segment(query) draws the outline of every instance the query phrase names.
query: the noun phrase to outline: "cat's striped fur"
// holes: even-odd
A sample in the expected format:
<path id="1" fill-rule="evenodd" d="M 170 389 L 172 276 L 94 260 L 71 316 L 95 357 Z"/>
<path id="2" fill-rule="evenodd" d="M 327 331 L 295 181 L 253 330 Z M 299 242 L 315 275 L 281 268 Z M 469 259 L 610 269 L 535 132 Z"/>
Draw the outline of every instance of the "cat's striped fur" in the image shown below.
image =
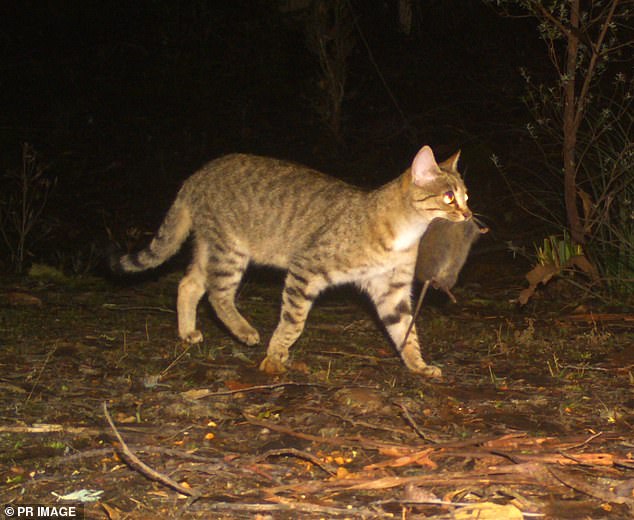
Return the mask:
<path id="1" fill-rule="evenodd" d="M 238 339 L 249 345 L 259 343 L 259 334 L 237 310 L 234 301 L 238 286 L 249 261 L 287 269 L 280 319 L 260 368 L 269 373 L 282 372 L 289 355 L 288 350 L 301 333 L 308 313 L 318 294 L 328 286 L 352 282 L 368 293 L 376 306 L 379 315 L 408 369 L 429 376 L 440 376 L 440 370 L 423 362 L 416 333 L 413 329 L 405 345 L 401 345 L 411 319 L 411 290 L 419 240 L 433 218 L 442 218 L 457 222 L 471 219 L 466 190 L 457 170 L 458 153 L 438 166 L 430 148 L 425 146 L 417 154 L 411 166 L 398 178 L 378 189 L 367 192 L 303 166 L 270 158 L 237 154 L 225 156 L 209 163 L 185 181 L 157 234 L 145 250 L 117 258 L 112 267 L 128 273 L 156 267 L 175 253 L 189 235 L 193 235 L 193 260 L 186 275 L 179 284 L 177 306 L 179 335 L 185 340 L 193 343 L 202 341 L 202 335 L 195 325 L 197 303 L 206 292 L 217 315 Z"/>

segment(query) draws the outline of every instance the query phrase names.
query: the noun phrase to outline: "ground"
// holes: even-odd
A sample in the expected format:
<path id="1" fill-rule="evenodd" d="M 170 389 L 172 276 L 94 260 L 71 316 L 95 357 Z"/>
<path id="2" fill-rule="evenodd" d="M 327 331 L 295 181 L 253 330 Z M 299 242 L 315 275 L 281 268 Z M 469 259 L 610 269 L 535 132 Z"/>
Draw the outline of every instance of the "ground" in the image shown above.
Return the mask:
<path id="1" fill-rule="evenodd" d="M 426 360 L 442 367 L 445 379 L 433 382 L 408 373 L 396 355 L 366 300 L 353 290 L 332 290 L 317 301 L 304 333 L 292 350 L 292 369 L 275 379 L 257 371 L 265 347 L 246 347 L 236 342 L 215 319 L 209 305 L 201 302 L 198 315 L 206 339 L 198 346 L 185 346 L 177 339 L 174 308 L 179 270 L 124 284 L 90 278 L 67 278 L 40 268 L 27 278 L 2 280 L 0 299 L 0 504 L 69 503 L 55 497 L 84 491 L 86 518 L 133 519 L 170 518 L 369 518 L 610 519 L 631 518 L 634 501 L 634 363 L 632 315 L 622 309 L 608 308 L 556 281 L 521 309 L 514 300 L 524 285 L 520 271 L 503 273 L 496 259 L 483 264 L 470 263 L 452 305 L 440 294 L 430 294 L 417 321 Z M 256 271 L 250 274 L 239 296 L 239 306 L 266 339 L 270 336 L 279 314 L 281 279 Z"/>

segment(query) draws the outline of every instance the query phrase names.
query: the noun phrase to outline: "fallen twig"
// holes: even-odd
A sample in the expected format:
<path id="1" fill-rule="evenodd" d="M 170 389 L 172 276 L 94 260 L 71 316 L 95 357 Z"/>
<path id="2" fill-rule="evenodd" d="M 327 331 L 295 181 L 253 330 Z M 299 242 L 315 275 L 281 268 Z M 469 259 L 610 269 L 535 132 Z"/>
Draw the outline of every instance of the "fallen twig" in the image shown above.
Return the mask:
<path id="1" fill-rule="evenodd" d="M 339 446 L 349 446 L 377 450 L 387 449 L 398 450 L 400 454 L 405 454 L 424 449 L 429 446 L 423 444 L 417 445 L 390 443 L 373 439 L 366 438 L 359 435 L 344 437 L 323 437 L 296 431 L 288 427 L 271 422 L 258 419 L 248 414 L 243 413 L 243 416 L 248 423 L 257 426 L 265 428 L 308 441 Z M 490 436 L 478 436 L 468 440 L 452 441 L 434 444 L 434 448 L 438 450 L 450 448 L 459 448 L 482 444 L 496 439 Z"/>
<path id="2" fill-rule="evenodd" d="M 57 344 L 51 349 L 50 349 L 47 355 L 41 368 L 38 373 L 26 399 L 25 404 L 29 402 L 39 382 L 48 363 L 53 355 L 57 349 Z"/>
<path id="3" fill-rule="evenodd" d="M 199 512 L 208 511 L 233 511 L 237 512 L 241 511 L 258 513 L 263 512 L 290 511 L 301 513 L 316 513 L 334 516 L 340 516 L 364 518 L 376 518 L 381 516 L 381 512 L 372 509 L 361 507 L 349 507 L 340 508 L 302 502 L 298 502 L 284 499 L 284 502 L 276 503 L 245 503 L 225 502 L 201 503 L 193 509 Z"/>
<path id="4" fill-rule="evenodd" d="M 407 421 L 416 433 L 416 434 L 424 440 L 433 444 L 437 443 L 437 441 L 428 437 L 418 426 L 418 425 L 411 415 L 409 411 L 403 403 L 399 402 L 394 403 L 401 408 L 405 417 Z"/>
<path id="5" fill-rule="evenodd" d="M 625 504 L 634 509 L 634 499 L 617 495 L 608 488 L 601 486 L 596 483 L 590 483 L 552 466 L 547 469 L 557 480 L 568 487 L 592 497 L 607 502 L 619 504 Z"/>
<path id="6" fill-rule="evenodd" d="M 367 449 L 396 448 L 401 448 L 405 450 L 406 446 L 398 444 L 379 441 L 362 437 L 358 435 L 350 437 L 328 437 L 313 435 L 295 431 L 290 428 L 267 421 L 260 420 L 243 412 L 244 419 L 250 424 L 288 435 L 305 440 L 318 443 L 340 446 L 360 446 Z"/>
<path id="7" fill-rule="evenodd" d="M 101 307 L 107 310 L 118 311 L 151 311 L 167 313 L 173 314 L 176 312 L 175 310 L 163 307 L 149 306 L 138 306 L 122 305 L 111 303 L 104 303 Z"/>
<path id="8" fill-rule="evenodd" d="M 411 431 L 395 427 L 389 427 L 360 420 L 345 416 L 346 415 L 339 414 L 326 409 L 320 408 L 313 406 L 302 406 L 303 410 L 313 411 L 339 419 L 348 423 L 353 426 L 357 426 L 365 428 L 393 433 L 409 437 L 413 437 Z"/>
<path id="9" fill-rule="evenodd" d="M 256 460 L 261 460 L 269 457 L 289 455 L 306 460 L 314 464 L 330 475 L 336 475 L 336 470 L 331 465 L 324 462 L 314 455 L 304 451 L 293 448 L 283 448 L 281 449 L 269 450 L 257 457 Z"/>
<path id="10" fill-rule="evenodd" d="M 330 386 L 318 383 L 300 382 L 281 382 L 283 383 L 278 383 L 266 385 L 256 385 L 238 389 L 233 389 L 213 392 L 208 389 L 199 389 L 183 393 L 191 400 L 196 400 L 208 397 L 211 397 L 237 394 L 265 390 L 270 390 L 287 386 L 295 386 L 328 387 Z"/>
<path id="11" fill-rule="evenodd" d="M 80 434 L 99 435 L 104 431 L 98 428 L 69 426 L 58 424 L 40 424 L 36 423 L 31 426 L 23 425 L 17 425 L 13 426 L 7 425 L 0 425 L 0 433 L 59 433 Z"/>
<path id="12" fill-rule="evenodd" d="M 596 371 L 605 372 L 616 371 L 616 368 L 612 369 L 601 367 L 597 367 L 582 365 L 572 365 L 566 364 L 568 365 L 559 365 L 560 368 L 565 369 L 575 370 L 582 371 Z"/>
<path id="13" fill-rule="evenodd" d="M 558 318 L 560 319 L 570 321 L 581 321 L 593 323 L 595 322 L 616 321 L 625 321 L 627 322 L 634 321 L 634 314 L 608 313 L 584 313 L 572 314 Z"/>
<path id="14" fill-rule="evenodd" d="M 346 490 L 378 490 L 389 489 L 404 486 L 411 483 L 416 485 L 429 487 L 436 486 L 487 486 L 495 484 L 511 485 L 535 485 L 535 479 L 531 476 L 516 472 L 497 472 L 456 472 L 440 475 L 428 474 L 413 476 L 361 477 L 354 477 L 323 481 L 300 482 L 262 489 L 262 491 L 270 494 L 294 492 L 304 494 L 330 492 Z"/>
<path id="15" fill-rule="evenodd" d="M 158 472 L 140 460 L 128 447 L 116 427 L 108 411 L 106 401 L 103 404 L 103 412 L 114 434 L 119 442 L 121 452 L 132 466 L 139 470 L 142 474 L 151 479 L 159 482 L 173 489 L 186 496 L 194 498 L 200 496 L 196 490 L 186 488 L 169 477 Z"/>

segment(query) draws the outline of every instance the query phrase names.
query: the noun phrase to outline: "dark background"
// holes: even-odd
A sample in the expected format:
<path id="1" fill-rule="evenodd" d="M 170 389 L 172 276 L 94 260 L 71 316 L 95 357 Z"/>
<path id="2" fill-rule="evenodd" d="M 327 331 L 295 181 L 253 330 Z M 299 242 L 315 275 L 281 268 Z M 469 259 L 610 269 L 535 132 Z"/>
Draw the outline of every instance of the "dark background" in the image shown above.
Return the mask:
<path id="1" fill-rule="evenodd" d="M 319 61 L 307 46 L 306 11 L 284 9 L 293 3 L 271 0 L 207 2 L 156 1 L 134 2 L 5 2 L 0 9 L 0 174 L 20 168 L 22 142 L 32 143 L 49 177 L 57 179 L 29 252 L 30 258 L 80 270 L 92 268 L 96 262 L 92 256 L 113 238 L 122 243 L 126 228 L 155 229 L 182 181 L 204 162 L 228 152 L 241 151 L 297 160 L 360 185 L 373 187 L 403 172 L 421 145 L 430 143 L 440 161 L 461 147 L 473 206 L 501 237 L 525 223 L 490 158 L 494 153 L 511 172 L 531 169 L 532 151 L 523 127 L 530 119 L 521 100 L 525 87 L 518 68 L 527 67 L 533 76 L 547 77 L 550 65 L 532 19 L 503 17 L 479 0 L 423 1 L 416 3 L 410 35 L 400 29 L 396 1 L 351 1 L 355 46 L 349 58 L 341 140 L 336 141 L 314 108 L 321 94 Z M 87 257 L 74 263 L 63 260 L 69 256 Z"/>

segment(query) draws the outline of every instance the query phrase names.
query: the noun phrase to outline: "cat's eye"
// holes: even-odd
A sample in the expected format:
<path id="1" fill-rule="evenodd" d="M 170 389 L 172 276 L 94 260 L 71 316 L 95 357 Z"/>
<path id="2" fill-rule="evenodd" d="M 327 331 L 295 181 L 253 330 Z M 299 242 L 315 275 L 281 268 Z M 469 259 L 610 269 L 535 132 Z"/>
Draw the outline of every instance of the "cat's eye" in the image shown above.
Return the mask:
<path id="1" fill-rule="evenodd" d="M 443 202 L 448 205 L 453 204 L 455 201 L 455 196 L 453 191 L 448 191 L 443 194 Z"/>

